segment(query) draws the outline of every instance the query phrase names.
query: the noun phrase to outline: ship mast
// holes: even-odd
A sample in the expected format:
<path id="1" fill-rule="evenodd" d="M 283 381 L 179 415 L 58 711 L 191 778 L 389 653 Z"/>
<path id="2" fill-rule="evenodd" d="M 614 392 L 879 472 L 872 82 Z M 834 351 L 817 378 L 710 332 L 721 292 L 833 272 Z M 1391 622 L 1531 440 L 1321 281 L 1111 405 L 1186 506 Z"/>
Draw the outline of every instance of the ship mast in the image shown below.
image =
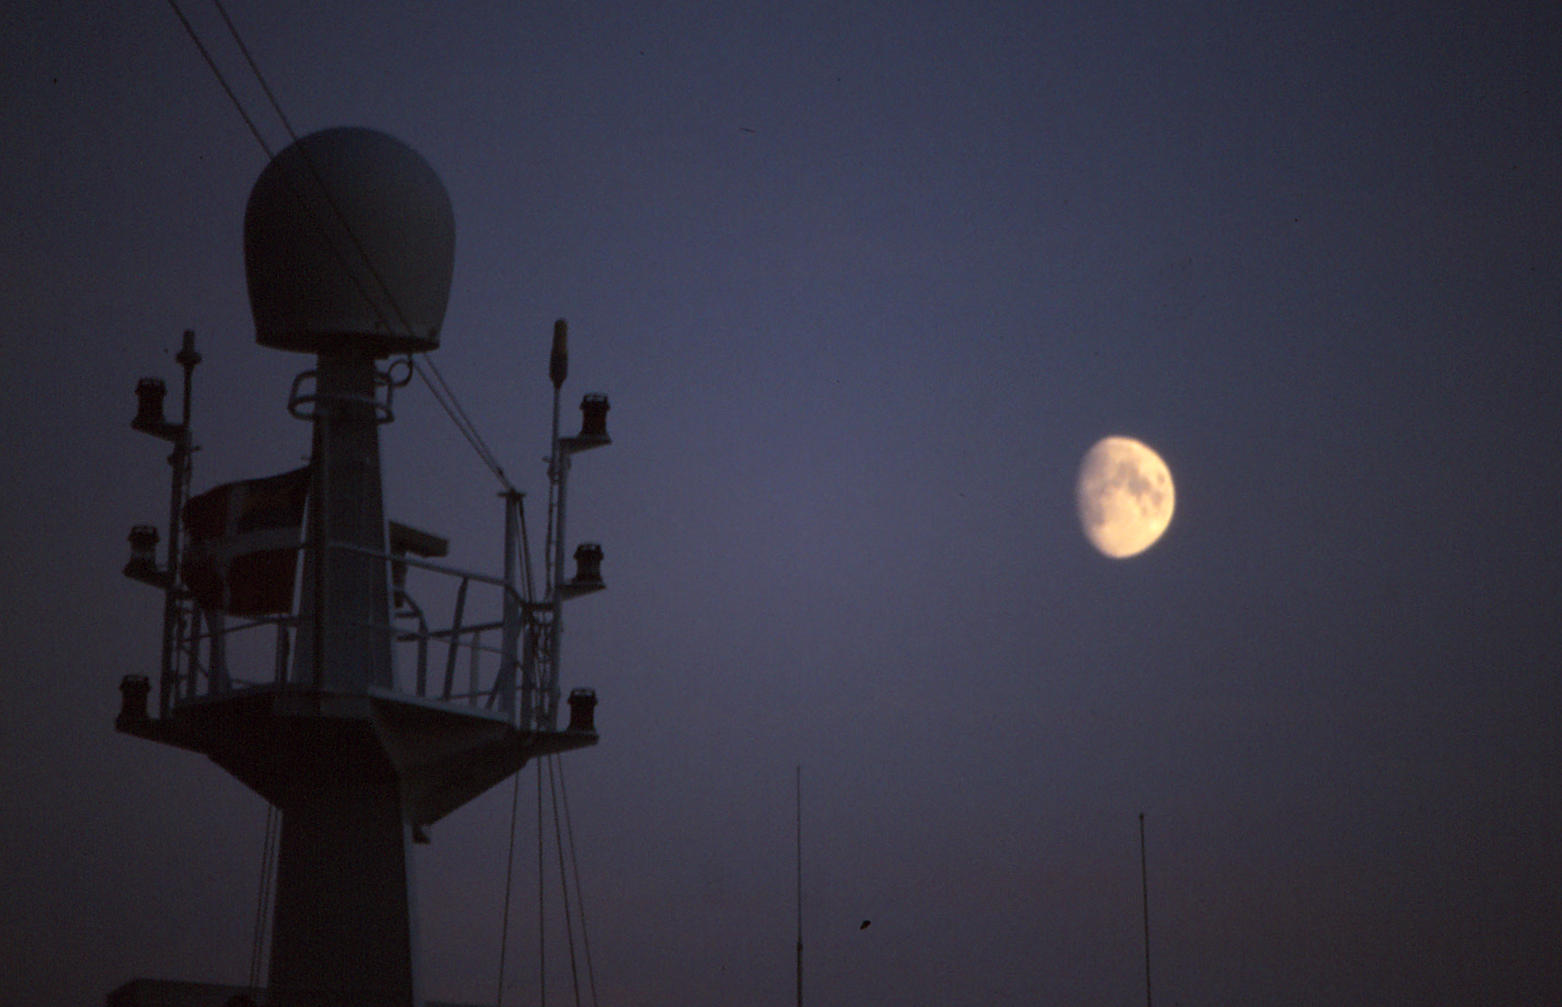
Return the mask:
<path id="1" fill-rule="evenodd" d="M 506 484 L 503 575 L 493 576 L 437 564 L 449 545 L 442 537 L 385 518 L 378 433 L 394 419 L 394 392 L 411 381 L 412 355 L 437 349 L 449 290 L 454 243 L 453 217 L 445 188 L 421 156 L 384 133 L 346 127 L 305 136 L 273 158 L 254 186 L 245 219 L 246 272 L 260 345 L 314 356 L 314 366 L 294 380 L 287 411 L 312 427 L 308 470 L 226 485 L 189 499 L 191 370 L 200 359 L 189 333 L 177 359 L 185 371 L 184 412 L 178 424 L 161 419 L 162 382 L 142 380 L 135 428 L 175 443 L 166 567 L 157 565 L 157 528 L 136 526 L 127 574 L 165 591 L 164 644 L 156 718 L 148 711 L 149 678 L 126 676 L 118 731 L 203 753 L 281 811 L 267 1004 L 279 1007 L 345 1003 L 422 1007 L 410 844 L 427 841 L 426 828 L 511 775 L 531 759 L 597 743 L 592 690 L 573 690 L 568 725 L 557 726 L 563 600 L 602 588 L 600 545 L 580 545 L 575 578 L 564 580 L 565 479 L 571 454 L 608 444 L 605 397 L 587 395 L 579 437 L 558 436 L 558 399 L 564 368 L 549 363 L 554 395 L 546 597 L 532 597 L 521 492 Z M 448 624 L 432 625 L 408 574 L 453 585 L 454 605 Z M 241 642 L 267 634 L 276 644 L 260 661 L 244 666 Z M 482 594 L 497 617 L 474 617 Z M 556 327 L 555 358 L 562 353 L 564 322 Z M 499 632 L 498 652 L 481 637 Z M 293 584 L 299 552 L 304 574 Z"/>

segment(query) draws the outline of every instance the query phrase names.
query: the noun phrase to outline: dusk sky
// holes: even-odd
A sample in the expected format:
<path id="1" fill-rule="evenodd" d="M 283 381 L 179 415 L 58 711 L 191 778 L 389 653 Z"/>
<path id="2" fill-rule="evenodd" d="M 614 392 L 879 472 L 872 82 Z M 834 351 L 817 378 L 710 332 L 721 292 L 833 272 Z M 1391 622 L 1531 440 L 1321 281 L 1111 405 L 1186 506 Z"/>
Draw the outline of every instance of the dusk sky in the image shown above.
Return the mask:
<path id="1" fill-rule="evenodd" d="M 1562 5 L 1506 3 L 319 3 L 229 1 L 228 10 L 298 134 L 346 124 L 385 130 L 420 151 L 448 186 L 457 226 L 453 290 L 436 362 L 542 526 L 552 320 L 570 320 L 569 416 L 583 392 L 608 393 L 613 448 L 579 457 L 572 472 L 569 540 L 602 542 L 608 591 L 570 604 L 562 685 L 595 687 L 600 745 L 563 756 L 602 1007 L 781 1005 L 793 1002 L 795 766 L 801 767 L 807 1004 L 1128 1006 L 1145 997 L 1138 816 L 1145 814 L 1156 1004 L 1562 1004 Z M 310 430 L 285 410 L 290 383 L 314 358 L 256 346 L 242 267 L 244 203 L 267 158 L 167 4 L 21 2 L 0 13 L 0 406 L 6 479 L 0 627 L 0 1004 L 89 1005 L 134 976 L 242 984 L 248 971 L 266 815 L 264 802 L 203 757 L 114 733 L 121 675 L 157 673 L 162 595 L 122 576 L 130 526 L 167 520 L 167 445 L 130 430 L 138 377 L 177 379 L 180 332 L 196 331 L 194 490 L 299 466 Z M 511 799 L 507 783 L 435 825 L 416 862 L 425 993 L 440 1000 L 494 1002 Z M 500 488 L 419 383 L 382 430 L 388 516 L 449 537 L 454 565 L 500 572 Z M 1162 541 L 1130 560 L 1097 554 L 1075 517 L 1074 476 L 1092 443 L 1114 433 L 1144 440 L 1171 467 L 1178 509 Z M 526 770 L 504 1004 L 536 1003 L 535 766 Z M 212 6 L 180 0 L 273 151 L 289 141 Z M 562 956 L 547 979 L 550 1003 L 569 999 Z"/>

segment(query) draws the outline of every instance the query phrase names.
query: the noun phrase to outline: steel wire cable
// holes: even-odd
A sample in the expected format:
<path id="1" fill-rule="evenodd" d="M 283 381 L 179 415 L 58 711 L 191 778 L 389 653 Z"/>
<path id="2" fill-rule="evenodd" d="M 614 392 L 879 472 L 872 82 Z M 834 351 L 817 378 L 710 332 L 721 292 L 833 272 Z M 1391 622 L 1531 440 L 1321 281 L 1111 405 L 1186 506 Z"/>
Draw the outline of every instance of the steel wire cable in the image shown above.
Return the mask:
<path id="1" fill-rule="evenodd" d="M 580 987 L 569 893 L 569 877 L 565 867 L 565 851 L 561 828 L 558 789 L 555 780 L 555 770 L 558 759 L 555 754 L 545 757 L 548 767 L 549 790 L 552 803 L 555 844 L 558 860 L 561 893 L 575 1007 L 580 1007 Z M 579 893 L 577 884 L 577 903 Z"/>
<path id="2" fill-rule="evenodd" d="M 576 851 L 564 772 L 564 763 L 555 757 L 559 782 L 559 791 L 563 804 L 565 834 L 569 849 L 570 859 L 574 878 L 576 906 L 580 921 L 580 927 L 591 1002 L 594 1007 L 597 1003 L 597 998 L 586 916 L 583 889 Z"/>
<path id="3" fill-rule="evenodd" d="M 266 917 L 277 859 L 279 838 L 279 815 L 276 806 L 268 802 L 265 837 L 257 898 L 249 977 L 249 988 L 258 989 L 264 947 L 267 935 Z"/>
<path id="4" fill-rule="evenodd" d="M 218 67 L 215 60 L 182 10 L 176 0 L 168 0 L 169 5 L 173 10 L 220 85 L 260 146 L 266 154 L 269 162 L 273 155 L 271 148 Z"/>
<path id="5" fill-rule="evenodd" d="M 502 916 L 500 949 L 496 998 L 496 1007 L 502 1007 L 503 999 L 507 941 L 509 926 L 516 830 L 518 811 L 520 773 L 513 776 L 511 813 Z"/>
<path id="6" fill-rule="evenodd" d="M 434 378 L 415 367 L 438 404 L 504 489 L 514 490 L 497 459 L 435 364 L 426 354 L 420 354 Z M 299 146 L 299 153 L 340 225 L 357 251 L 364 266 L 396 316 L 400 331 L 411 334 L 412 329 L 395 297 L 324 182 L 307 151 Z M 218 65 L 214 57 L 176 0 L 167 1 L 233 106 L 270 162 L 275 156 L 271 146 Z M 296 145 L 298 138 L 289 119 L 221 0 L 212 1 L 290 140 Z M 329 236 L 327 229 L 284 172 L 283 181 L 325 238 L 328 247 L 382 324 L 392 331 L 397 330 L 365 288 L 361 279 Z"/>

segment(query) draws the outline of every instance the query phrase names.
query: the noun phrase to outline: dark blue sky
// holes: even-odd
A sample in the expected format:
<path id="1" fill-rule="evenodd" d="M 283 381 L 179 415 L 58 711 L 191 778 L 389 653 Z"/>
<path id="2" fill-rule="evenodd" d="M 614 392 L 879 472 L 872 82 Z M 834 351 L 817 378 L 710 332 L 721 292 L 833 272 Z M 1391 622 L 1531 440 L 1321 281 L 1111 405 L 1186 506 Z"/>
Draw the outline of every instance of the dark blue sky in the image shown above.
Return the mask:
<path id="1" fill-rule="evenodd" d="M 541 501 L 551 320 L 572 322 L 572 394 L 608 391 L 615 448 L 577 461 L 570 537 L 602 541 L 610 590 L 571 608 L 564 684 L 597 688 L 602 745 L 566 759 L 603 1005 L 789 1003 L 792 978 L 792 772 L 803 765 L 809 1003 L 1130 1004 L 1143 994 L 1136 815 L 1147 814 L 1158 1003 L 1555 1003 L 1562 1000 L 1559 775 L 1562 416 L 1562 13 L 1555 5 L 929 4 L 380 4 L 232 3 L 231 12 L 299 133 L 344 123 L 385 129 L 419 149 L 449 186 L 457 219 L 456 279 L 437 362 L 512 477 Z M 5 428 L 2 774 L 0 1002 L 87 1004 L 134 975 L 242 982 L 247 969 L 265 806 L 204 759 L 112 733 L 119 676 L 156 670 L 160 599 L 119 575 L 129 526 L 166 515 L 164 448 L 128 429 L 138 376 L 173 377 L 180 330 L 198 331 L 196 488 L 295 466 L 309 436 L 283 409 L 289 382 L 311 360 L 255 346 L 242 271 L 242 208 L 266 158 L 167 8 L 110 3 L 86 12 L 27 2 L 0 16 L 0 412 Z M 437 824 L 418 864 L 428 994 L 472 1002 L 493 996 L 509 807 L 504 787 Z M 500 522 L 492 481 L 427 395 L 409 387 L 384 438 L 390 516 L 450 536 L 455 563 L 498 571 Z M 1165 540 L 1137 559 L 1111 562 L 1089 549 L 1073 517 L 1073 472 L 1091 442 L 1119 432 L 1156 447 L 1177 479 L 1178 511 Z M 274 147 L 287 139 L 211 9 L 189 10 Z M 507 1003 L 532 1002 L 531 910 L 517 912 Z"/>

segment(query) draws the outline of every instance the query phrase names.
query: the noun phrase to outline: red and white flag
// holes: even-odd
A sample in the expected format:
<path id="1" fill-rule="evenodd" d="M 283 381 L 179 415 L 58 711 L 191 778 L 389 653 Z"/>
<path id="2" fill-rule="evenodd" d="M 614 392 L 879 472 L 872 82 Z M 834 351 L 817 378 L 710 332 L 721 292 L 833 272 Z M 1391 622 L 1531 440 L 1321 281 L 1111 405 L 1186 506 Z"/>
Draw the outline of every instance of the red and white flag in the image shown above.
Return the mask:
<path id="1" fill-rule="evenodd" d="M 289 612 L 292 607 L 296 567 L 310 469 L 302 468 L 281 475 L 226 484 L 191 498 L 184 507 L 183 519 L 188 536 L 186 552 L 180 565 L 183 582 L 203 609 L 247 616 Z"/>

